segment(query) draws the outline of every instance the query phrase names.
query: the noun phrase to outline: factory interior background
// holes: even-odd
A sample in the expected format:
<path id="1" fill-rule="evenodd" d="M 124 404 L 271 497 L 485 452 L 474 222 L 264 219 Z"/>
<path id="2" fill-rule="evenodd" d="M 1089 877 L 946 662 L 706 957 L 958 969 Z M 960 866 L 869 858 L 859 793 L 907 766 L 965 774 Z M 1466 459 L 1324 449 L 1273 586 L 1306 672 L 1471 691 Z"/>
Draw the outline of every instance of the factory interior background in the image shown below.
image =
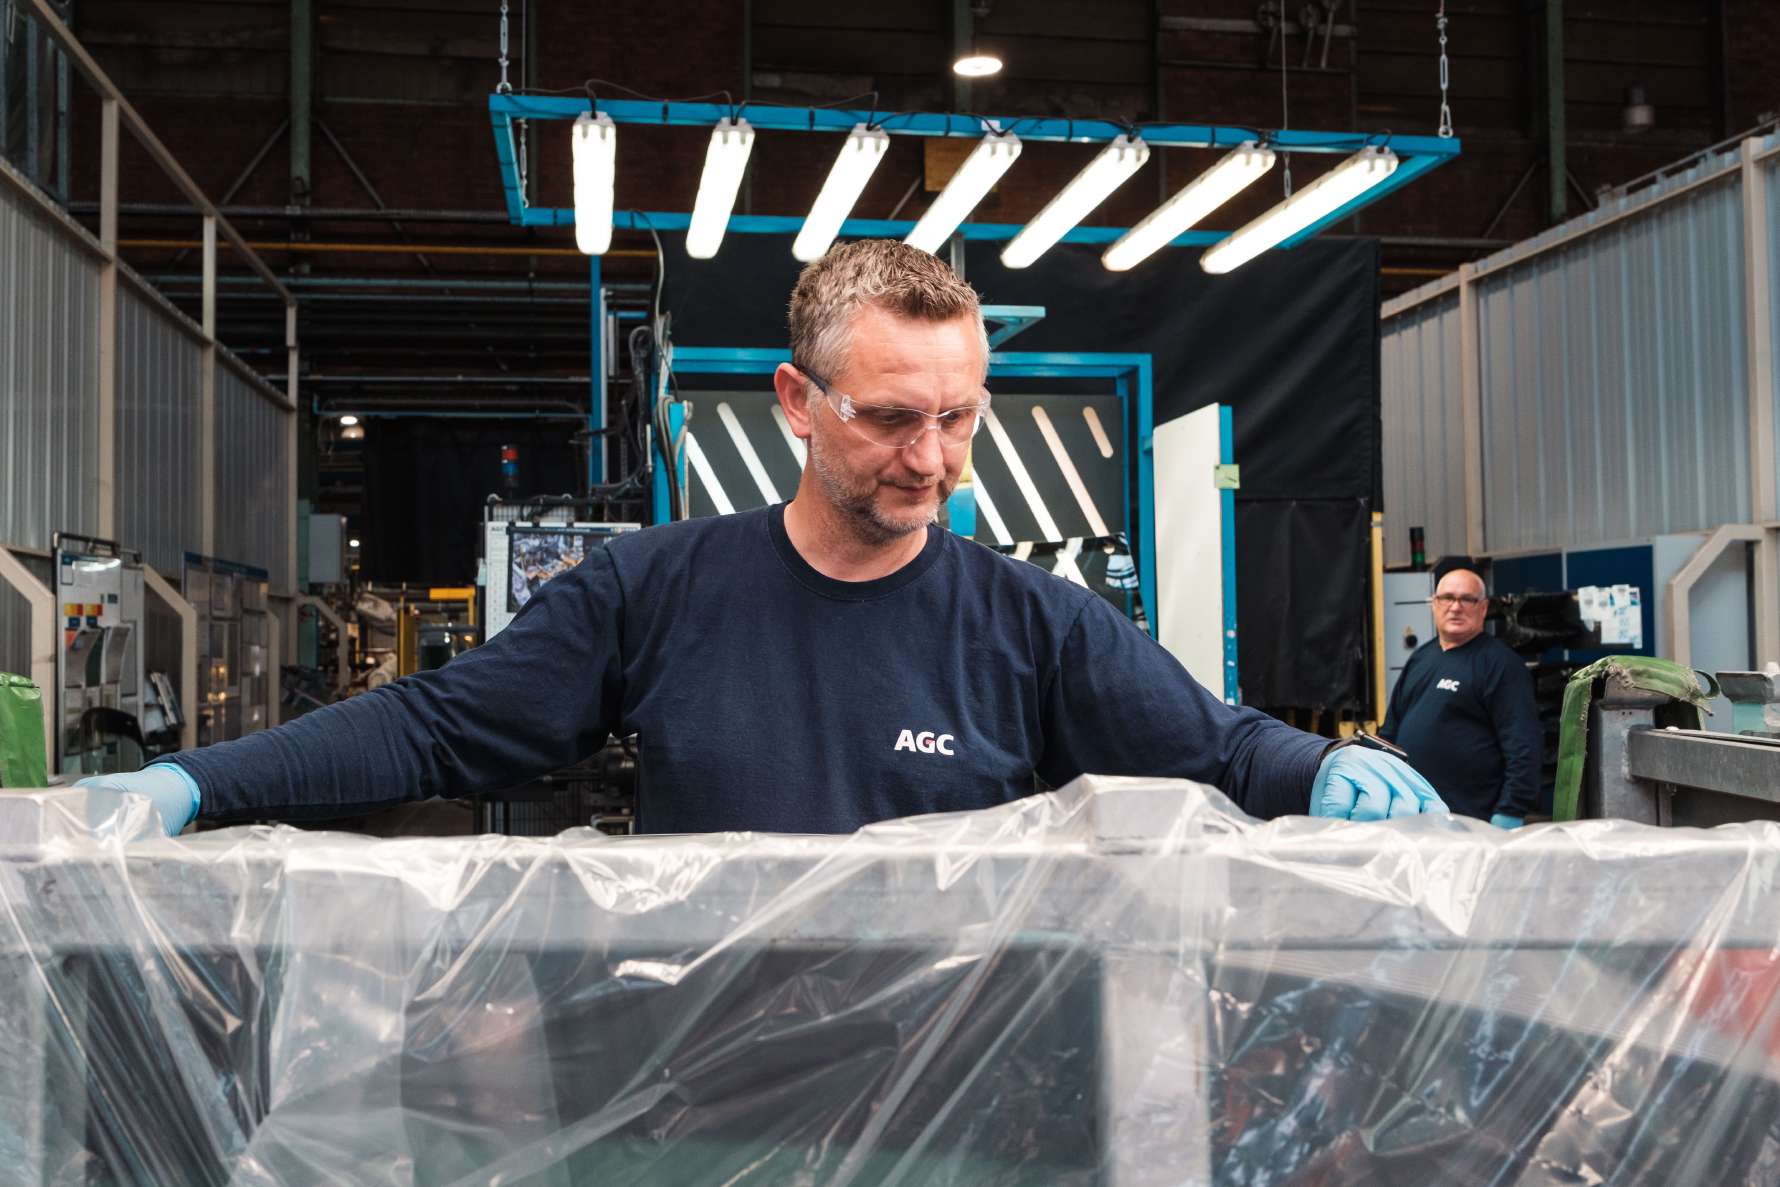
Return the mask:
<path id="1" fill-rule="evenodd" d="M 1528 689 L 1532 798 L 1469 836 L 1471 861 L 1525 853 L 1527 869 L 1443 915 L 1439 875 L 1386 843 L 1364 874 L 1303 875 L 1337 902 L 1283 894 L 1265 855 L 1209 881 L 1265 902 L 1232 946 L 1322 955 L 1199 974 L 1192 991 L 1268 1005 L 1356 1076 L 1318 1113 L 1315 1063 L 1259 1037 L 1179 1037 L 1225 1077 L 1186 1147 L 1199 1182 L 1775 1182 L 1780 936 L 1757 920 L 1780 805 L 1780 6 L 1769 0 L 687 0 L 0 0 L 0 787 L 54 789 L 244 739 L 460 661 L 502 634 L 544 586 L 632 532 L 789 501 L 807 461 L 774 392 L 793 285 L 832 243 L 907 240 L 938 257 L 979 294 L 991 342 L 990 408 L 938 526 L 1093 592 L 1212 694 L 1335 743 L 1393 746 L 1449 637 L 1450 573 L 1477 573 L 1479 621 Z M 834 1146 L 784 1135 L 668 1182 L 1163 1182 L 1126 1102 L 1130 1034 L 1058 1072 L 1066 1015 L 1157 1011 L 1162 982 L 1073 981 L 1069 961 L 1024 930 L 983 984 L 946 984 L 930 1002 L 982 1000 L 995 1026 L 936 1059 L 963 1122 L 847 1080 L 833 1091 L 903 1120 L 834 1122 Z M 512 1119 L 412 1129 L 456 1090 L 412 1070 L 429 1049 L 416 1026 L 398 1056 L 410 1152 L 374 1173 L 370 1128 L 326 1157 L 283 1135 L 257 1181 L 474 1181 L 501 1163 L 543 1175 L 564 1132 L 568 1181 L 669 1164 L 610 1157 L 614 1102 L 570 1089 L 585 1001 L 527 1031 L 554 1069 L 548 1104 L 519 1094 Z M 476 795 L 316 812 L 238 812 L 194 829 L 263 824 L 376 838 L 621 838 L 638 832 L 643 749 L 611 736 L 570 766 Z M 109 1091 L 92 1070 L 87 1124 L 62 1135 L 110 1180 L 35 1128 L 28 1182 L 162 1182 L 252 1163 L 253 1124 L 281 1116 L 273 1087 L 182 1123 L 190 1148 L 98 1135 Z M 1523 956 L 1519 940 L 1560 953 L 1639 949 L 1550 1017 L 1517 1004 L 1513 1034 L 1469 1027 L 1550 970 L 1420 963 L 1424 944 Z M 798 1000 L 829 966 L 800 949 L 711 974 L 737 1011 Z M 976 916 L 886 875 L 885 907 L 972 927 L 1069 928 L 1068 915 L 991 899 Z M 247 1015 L 249 993 L 143 977 L 150 1015 Z M 1077 1081 L 1097 1083 L 1099 1128 L 1003 1131 L 969 1110 L 1001 1099 L 1015 1118 L 1068 1115 Z M 87 1036 L 93 1066 L 240 1070 L 202 1046 L 107 1050 Z M 1342 964 L 1297 926 L 1358 943 L 1413 935 L 1414 959 Z M 1550 932 L 1522 882 L 1612 908 Z M 666 1022 L 646 992 L 654 967 L 609 976 L 643 1033 Z M 1626 1122 L 1591 1113 L 1555 1060 L 1585 1082 L 1620 1080 Z M 1666 829 L 1661 840 L 1566 844 L 1572 821 Z M 526 1050 L 493 1037 L 488 1085 L 525 1083 Z M 1428 1146 L 1372 1130 L 1394 1101 L 1427 1124 Z M 1465 1069 L 1454 1082 L 1404 1070 L 1420 1041 Z M 540 955 L 525 974 L 543 998 L 584 984 Z M 811 893 L 774 866 L 736 900 Z M 1114 918 L 1129 904 L 1097 881 L 1080 917 Z M 1664 1038 L 1630 1023 L 1641 1001 L 1683 1020 Z M 1433 984 L 1471 986 L 1461 1004 L 1401 1005 Z M 1414 926 L 1366 915 L 1400 891 Z M 1271 1057 L 1282 1070 L 1281 1106 L 1257 1086 Z M 1501 1082 L 1463 1056 L 1495 1042 Z M 1145 943 L 1226 925 L 1173 920 Z M 1369 1032 L 1351 1020 L 1389 1000 L 1397 1012 Z M 732 1115 L 774 1129 L 759 1094 Z M 1013 1022 L 1026 995 L 1056 1008 Z M 1656 1131 L 1668 1094 L 1691 1103 Z"/>

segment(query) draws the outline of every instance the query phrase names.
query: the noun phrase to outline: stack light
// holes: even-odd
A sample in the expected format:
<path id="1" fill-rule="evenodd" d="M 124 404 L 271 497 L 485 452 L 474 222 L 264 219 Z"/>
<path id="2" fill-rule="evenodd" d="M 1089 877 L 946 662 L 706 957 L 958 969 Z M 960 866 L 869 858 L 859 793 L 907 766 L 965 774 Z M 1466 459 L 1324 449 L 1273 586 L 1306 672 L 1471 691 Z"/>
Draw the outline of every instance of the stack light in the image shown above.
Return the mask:
<path id="1" fill-rule="evenodd" d="M 720 247 L 755 140 L 755 132 L 745 119 L 723 118 L 716 125 L 708 146 L 698 192 L 686 239 L 686 249 L 691 258 L 706 259 L 714 257 Z"/>
<path id="2" fill-rule="evenodd" d="M 793 244 L 793 254 L 799 261 L 810 262 L 822 256 L 829 248 L 888 148 L 890 138 L 887 132 L 860 124 L 853 128 L 836 159 L 813 206 Z"/>
<path id="3" fill-rule="evenodd" d="M 1271 149 L 1250 141 L 1234 149 L 1128 231 L 1102 255 L 1102 263 L 1108 270 L 1123 271 L 1131 268 L 1197 224 L 1273 168 L 1277 156 Z"/>
<path id="4" fill-rule="evenodd" d="M 1390 177 L 1398 165 L 1398 157 L 1387 149 L 1369 146 L 1338 164 L 1335 168 L 1207 250 L 1201 258 L 1201 267 L 1210 274 L 1227 273 L 1328 216 Z"/>
<path id="5" fill-rule="evenodd" d="M 1146 162 L 1150 152 L 1142 138 L 1126 134 L 1112 141 L 1051 200 L 1008 244 L 1001 254 L 1001 263 L 1010 268 L 1026 268 L 1071 230 Z"/>
<path id="6" fill-rule="evenodd" d="M 583 254 L 602 255 L 610 246 L 613 224 L 616 138 L 616 126 L 609 116 L 603 113 L 583 113 L 576 118 L 572 133 L 576 245 Z"/>
<path id="7" fill-rule="evenodd" d="M 934 254 L 963 222 L 1020 155 L 1021 143 L 1016 136 L 991 131 L 973 150 L 905 239 L 906 243 Z"/>

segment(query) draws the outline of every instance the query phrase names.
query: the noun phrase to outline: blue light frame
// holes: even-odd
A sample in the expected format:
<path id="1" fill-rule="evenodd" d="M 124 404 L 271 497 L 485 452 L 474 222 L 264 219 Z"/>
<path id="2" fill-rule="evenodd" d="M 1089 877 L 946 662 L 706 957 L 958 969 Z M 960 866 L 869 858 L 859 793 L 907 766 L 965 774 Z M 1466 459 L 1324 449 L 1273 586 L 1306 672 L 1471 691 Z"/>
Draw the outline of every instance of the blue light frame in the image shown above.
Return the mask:
<path id="1" fill-rule="evenodd" d="M 1138 568 L 1139 586 L 1152 638 L 1156 631 L 1154 504 L 1152 358 L 1145 353 L 1048 352 L 991 352 L 990 376 L 1022 378 L 1110 379 L 1122 403 L 1124 440 L 1135 447 L 1137 491 L 1135 531 L 1131 533 Z M 674 346 L 672 369 L 691 374 L 767 375 L 791 358 L 788 350 L 781 349 Z M 668 522 L 668 465 L 658 442 L 654 486 L 654 522 Z M 1233 552 L 1226 518 L 1226 627 L 1234 630 Z M 684 409 L 677 403 L 668 406 L 670 430 L 678 433 Z M 1124 494 L 1126 506 L 1131 507 L 1132 466 L 1125 467 Z M 1234 639 L 1227 634 L 1226 648 L 1234 649 Z M 673 481 L 683 480 L 683 472 L 674 474 Z M 1133 442 L 1133 415 L 1137 434 Z"/>
<path id="2" fill-rule="evenodd" d="M 1029 142 L 1106 143 L 1129 131 L 1126 125 L 1103 120 L 1076 120 L 816 108 L 600 99 L 598 109 L 619 124 L 714 127 L 718 120 L 740 113 L 759 131 L 846 133 L 859 123 L 876 124 L 894 135 L 980 138 L 990 123 Z M 1264 134 L 1276 151 L 1350 154 L 1371 143 L 1392 149 L 1401 161 L 1390 177 L 1279 245 L 1290 248 L 1461 154 L 1458 138 L 1284 130 Z M 519 183 L 514 120 L 570 120 L 593 109 L 588 98 L 491 93 L 489 109 L 509 220 L 520 226 L 573 226 L 573 209 L 528 206 Z M 1147 124 L 1138 129 L 1152 147 L 1234 148 L 1261 135 L 1253 128 L 1215 125 Z M 614 213 L 615 229 L 684 231 L 690 224 L 690 213 L 625 211 Z M 839 233 L 844 238 L 903 238 L 915 227 L 912 220 L 847 219 Z M 794 234 L 802 228 L 804 217 L 731 215 L 727 230 L 738 233 Z M 1019 232 L 1023 224 L 964 223 L 957 231 L 966 240 L 1007 240 Z M 1065 243 L 1110 244 L 1127 228 L 1076 226 L 1061 239 Z M 1191 230 L 1171 241 L 1176 247 L 1206 247 L 1223 239 L 1228 232 Z"/>

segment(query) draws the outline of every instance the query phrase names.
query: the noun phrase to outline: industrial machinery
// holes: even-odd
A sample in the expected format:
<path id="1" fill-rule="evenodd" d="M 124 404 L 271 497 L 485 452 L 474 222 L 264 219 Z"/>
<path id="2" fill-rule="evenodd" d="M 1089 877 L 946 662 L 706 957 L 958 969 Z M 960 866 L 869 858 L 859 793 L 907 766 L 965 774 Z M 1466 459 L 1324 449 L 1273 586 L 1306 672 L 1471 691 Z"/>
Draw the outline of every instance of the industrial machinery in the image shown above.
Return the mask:
<path id="1" fill-rule="evenodd" d="M 1586 758 L 1577 815 L 1631 820 L 1663 827 L 1703 827 L 1754 820 L 1780 820 L 1780 680 L 1768 672 L 1693 673 L 1699 688 L 1679 697 L 1640 680 L 1636 670 L 1608 663 L 1593 682 L 1595 694 L 1586 709 Z M 1722 729 L 1703 729 L 1699 704 L 1721 689 L 1734 701 L 1733 720 Z M 1565 729 L 1585 728 L 1581 715 Z"/>
<path id="2" fill-rule="evenodd" d="M 596 522 L 599 501 L 559 496 L 506 502 L 492 496 L 485 506 L 481 532 L 483 552 L 477 584 L 483 588 L 482 638 L 491 638 L 503 630 L 544 582 L 581 562 L 590 550 L 615 534 L 638 530 L 641 524 Z"/>
<path id="3" fill-rule="evenodd" d="M 505 628 L 545 582 L 574 567 L 614 535 L 639 530 L 640 523 L 595 522 L 602 501 L 559 496 L 510 501 L 491 496 L 485 506 L 482 534 L 483 557 L 479 570 L 484 637 L 491 638 Z M 571 767 L 544 775 L 524 784 L 477 797 L 477 817 L 483 831 L 519 836 L 551 836 L 569 828 L 592 826 L 612 834 L 629 834 L 635 827 L 638 782 L 635 739 L 608 739 L 603 747 Z"/>
<path id="4" fill-rule="evenodd" d="M 270 708 L 274 696 L 269 660 L 271 624 L 268 602 L 268 573 L 263 569 L 187 553 L 184 566 L 184 595 L 198 615 L 198 669 L 197 742 L 201 746 L 235 739 L 271 725 Z"/>
<path id="5" fill-rule="evenodd" d="M 63 628 L 57 654 L 56 748 L 52 770 L 76 775 L 111 769 L 92 723 L 99 714 L 119 714 L 138 722 L 143 714 L 144 671 L 140 641 L 144 610 L 140 554 L 108 541 L 59 532 L 54 541 L 54 566 Z"/>
<path id="6" fill-rule="evenodd" d="M 397 602 L 397 666 L 399 676 L 439 668 L 456 656 L 476 645 L 479 639 L 476 610 L 477 594 L 474 587 L 428 587 L 423 598 L 418 591 L 402 590 Z"/>
<path id="7" fill-rule="evenodd" d="M 354 668 L 366 674 L 365 685 L 372 688 L 413 673 L 439 667 L 480 642 L 477 589 L 471 586 L 451 587 L 397 583 L 358 586 L 354 606 L 358 637 Z"/>

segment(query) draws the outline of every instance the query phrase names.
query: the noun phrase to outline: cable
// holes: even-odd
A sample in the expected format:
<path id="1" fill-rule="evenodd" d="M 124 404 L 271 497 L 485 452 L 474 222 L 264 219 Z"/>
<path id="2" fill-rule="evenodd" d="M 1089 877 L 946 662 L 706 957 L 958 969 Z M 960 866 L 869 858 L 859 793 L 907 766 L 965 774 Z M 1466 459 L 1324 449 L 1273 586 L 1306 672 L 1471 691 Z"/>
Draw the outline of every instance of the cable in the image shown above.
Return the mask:
<path id="1" fill-rule="evenodd" d="M 1289 93 L 1288 88 L 1287 41 L 1285 26 L 1285 0 L 1280 0 L 1280 21 L 1278 30 L 1280 49 L 1280 67 L 1282 106 L 1281 132 L 1289 131 Z M 1282 151 L 1283 177 L 1284 196 L 1289 199 L 1293 193 L 1290 153 Z"/>
<path id="2" fill-rule="evenodd" d="M 731 110 L 731 119 L 739 118 L 748 108 L 771 108 L 787 110 L 834 110 L 862 99 L 872 100 L 866 111 L 870 127 L 889 129 L 930 112 L 915 111 L 878 112 L 879 91 L 866 92 L 821 104 L 792 104 L 753 98 L 737 103 L 727 89 L 683 98 L 665 98 L 644 93 L 607 80 L 589 78 L 577 86 L 561 88 L 517 87 L 516 93 L 546 96 L 585 93 L 595 101 L 595 87 L 607 87 L 648 103 L 687 103 L 722 98 Z M 1157 120 L 1137 121 L 1108 117 L 1080 118 L 1067 115 L 1011 117 L 1004 121 L 973 111 L 947 113 L 977 122 L 980 130 L 998 129 L 1002 134 L 1019 135 L 1022 128 L 1051 120 L 1063 120 L 1069 125 L 1065 140 L 1073 142 L 1076 125 L 1105 125 L 1127 135 L 1141 135 L 1145 129 L 1182 126 L 1182 120 Z M 1271 132 L 1255 126 L 1225 123 L 1209 125 L 1214 131 L 1225 128 L 1243 132 L 1258 142 L 1274 144 L 1278 133 L 1289 130 L 1289 93 L 1286 82 L 1286 66 L 1282 56 L 1282 126 Z M 1369 135 L 1355 134 L 1354 143 L 1363 147 L 1381 135 L 1389 137 L 1388 131 Z"/>
<path id="3" fill-rule="evenodd" d="M 651 302 L 654 351 L 646 371 L 652 422 L 669 466 L 669 510 L 671 519 L 684 518 L 686 494 L 682 477 L 681 458 L 690 410 L 683 420 L 678 434 L 672 431 L 667 408 L 673 400 L 663 397 L 656 389 L 662 354 L 668 349 L 668 321 L 662 314 L 662 304 L 666 275 L 666 255 L 658 232 L 645 212 L 633 212 L 652 236 L 657 258 L 657 275 Z M 670 371 L 668 378 L 671 393 L 672 377 Z"/>

